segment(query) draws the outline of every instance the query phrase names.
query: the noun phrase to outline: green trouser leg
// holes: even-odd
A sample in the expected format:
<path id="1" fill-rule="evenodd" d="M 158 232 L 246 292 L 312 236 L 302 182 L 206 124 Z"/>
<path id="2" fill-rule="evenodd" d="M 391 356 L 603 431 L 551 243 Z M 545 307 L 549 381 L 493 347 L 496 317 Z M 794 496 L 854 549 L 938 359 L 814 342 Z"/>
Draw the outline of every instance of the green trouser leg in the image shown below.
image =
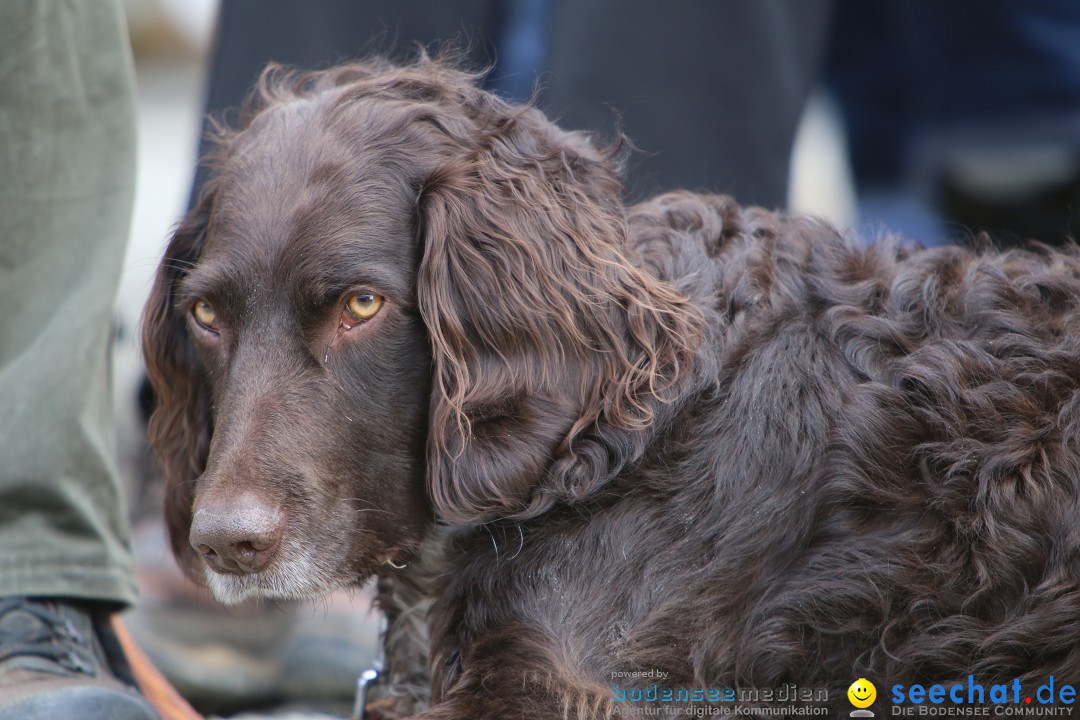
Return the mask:
<path id="1" fill-rule="evenodd" d="M 112 310 L 129 227 L 135 172 L 134 78 L 120 3 L 101 0 L 0 0 L 0 595 L 52 595 L 130 603 L 136 599 L 125 502 L 115 460 L 115 437 L 109 377 L 109 353 Z"/>

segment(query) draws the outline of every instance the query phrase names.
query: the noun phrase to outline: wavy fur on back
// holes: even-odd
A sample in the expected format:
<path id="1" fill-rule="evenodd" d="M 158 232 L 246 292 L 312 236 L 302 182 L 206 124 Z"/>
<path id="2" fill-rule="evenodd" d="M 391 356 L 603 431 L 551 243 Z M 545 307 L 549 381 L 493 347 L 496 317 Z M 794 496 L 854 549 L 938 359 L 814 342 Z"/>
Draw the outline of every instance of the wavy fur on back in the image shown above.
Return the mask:
<path id="1" fill-rule="evenodd" d="M 878 683 L 881 712 L 891 684 L 1042 682 L 1080 679 L 1080 254 L 1075 247 L 917 249 L 890 238 L 862 248 L 819 220 L 739 207 L 731 198 L 675 192 L 627 209 L 621 201 L 615 151 L 476 88 L 476 77 L 435 59 L 402 66 L 378 60 L 307 74 L 268 70 L 239 129 L 220 129 L 212 183 L 169 244 L 146 315 L 145 352 L 160 404 L 151 429 L 169 484 L 167 516 L 175 549 L 197 575 L 202 562 L 187 540 L 194 511 L 246 492 L 285 517 L 283 549 L 264 572 L 225 580 L 242 592 L 311 594 L 380 574 L 391 618 L 409 619 L 387 638 L 396 659 L 390 675 L 412 685 L 379 711 L 399 715 L 427 703 L 420 671 L 430 670 L 432 707 L 423 718 L 599 718 L 615 711 L 612 682 L 636 671 L 663 670 L 671 687 L 828 688 L 831 709 L 848 711 L 844 689 L 858 676 Z M 362 333 L 334 327 L 350 277 L 370 265 L 388 304 Z M 220 308 L 221 338 L 200 338 L 190 307 L 200 297 Z M 429 647 L 416 646 L 418 613 L 400 605 L 405 595 L 428 610 Z"/>

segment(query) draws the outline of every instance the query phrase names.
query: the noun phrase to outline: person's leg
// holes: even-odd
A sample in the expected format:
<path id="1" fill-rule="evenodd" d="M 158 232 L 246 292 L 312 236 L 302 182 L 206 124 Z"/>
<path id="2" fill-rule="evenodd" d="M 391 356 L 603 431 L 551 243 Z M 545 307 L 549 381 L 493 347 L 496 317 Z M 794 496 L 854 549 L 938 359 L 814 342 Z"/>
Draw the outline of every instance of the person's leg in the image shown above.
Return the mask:
<path id="1" fill-rule="evenodd" d="M 108 372 L 111 317 L 133 200 L 135 139 L 132 70 L 118 4 L 7 0 L 0 5 L 0 216 L 0 420 L 0 595 L 66 596 L 131 603 L 135 596 L 125 505 L 117 473 Z"/>
<path id="2" fill-rule="evenodd" d="M 123 659 L 106 624 L 110 612 L 135 600 L 135 584 L 129 548 L 126 509 L 117 472 L 108 376 L 111 316 L 133 199 L 135 139 L 132 65 L 119 1 L 5 0 L 0 5 L 0 473 L 0 719 L 60 717 L 145 719 L 155 717 L 151 709 L 129 689 Z"/>
<path id="3" fill-rule="evenodd" d="M 733 194 L 740 203 L 779 207 L 786 205 L 790 155 L 798 122 L 823 58 L 831 0 L 697 0 L 666 4 L 652 0 L 568 0 L 554 3 L 550 28 L 544 105 L 564 128 L 611 132 L 617 114 L 629 139 L 642 151 L 631 156 L 628 181 L 633 199 L 679 188 Z"/>

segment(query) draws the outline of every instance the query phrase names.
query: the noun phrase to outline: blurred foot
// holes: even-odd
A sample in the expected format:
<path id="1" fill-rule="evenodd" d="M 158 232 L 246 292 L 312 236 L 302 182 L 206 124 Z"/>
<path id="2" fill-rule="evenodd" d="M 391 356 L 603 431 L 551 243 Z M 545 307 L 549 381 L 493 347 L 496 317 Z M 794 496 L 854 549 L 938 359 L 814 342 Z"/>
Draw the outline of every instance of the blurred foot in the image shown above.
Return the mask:
<path id="1" fill-rule="evenodd" d="M 137 691 L 120 647 L 108 623 L 108 613 L 95 610 L 92 604 L 30 598 L 0 598 L 0 720 L 55 720 L 59 718 L 78 718 L 82 720 L 159 720 L 157 713 Z"/>

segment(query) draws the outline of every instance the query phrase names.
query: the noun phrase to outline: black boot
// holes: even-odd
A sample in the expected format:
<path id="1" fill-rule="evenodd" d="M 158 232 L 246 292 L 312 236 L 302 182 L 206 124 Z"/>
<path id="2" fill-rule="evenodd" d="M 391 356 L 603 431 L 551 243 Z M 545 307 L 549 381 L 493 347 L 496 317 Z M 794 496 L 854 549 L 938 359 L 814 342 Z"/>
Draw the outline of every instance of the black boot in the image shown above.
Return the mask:
<path id="1" fill-rule="evenodd" d="M 156 712 L 138 692 L 118 641 L 108 623 L 109 613 L 90 604 L 73 601 L 2 597 L 0 601 L 0 720 L 56 720 L 63 718 L 86 720 L 159 720 Z"/>

